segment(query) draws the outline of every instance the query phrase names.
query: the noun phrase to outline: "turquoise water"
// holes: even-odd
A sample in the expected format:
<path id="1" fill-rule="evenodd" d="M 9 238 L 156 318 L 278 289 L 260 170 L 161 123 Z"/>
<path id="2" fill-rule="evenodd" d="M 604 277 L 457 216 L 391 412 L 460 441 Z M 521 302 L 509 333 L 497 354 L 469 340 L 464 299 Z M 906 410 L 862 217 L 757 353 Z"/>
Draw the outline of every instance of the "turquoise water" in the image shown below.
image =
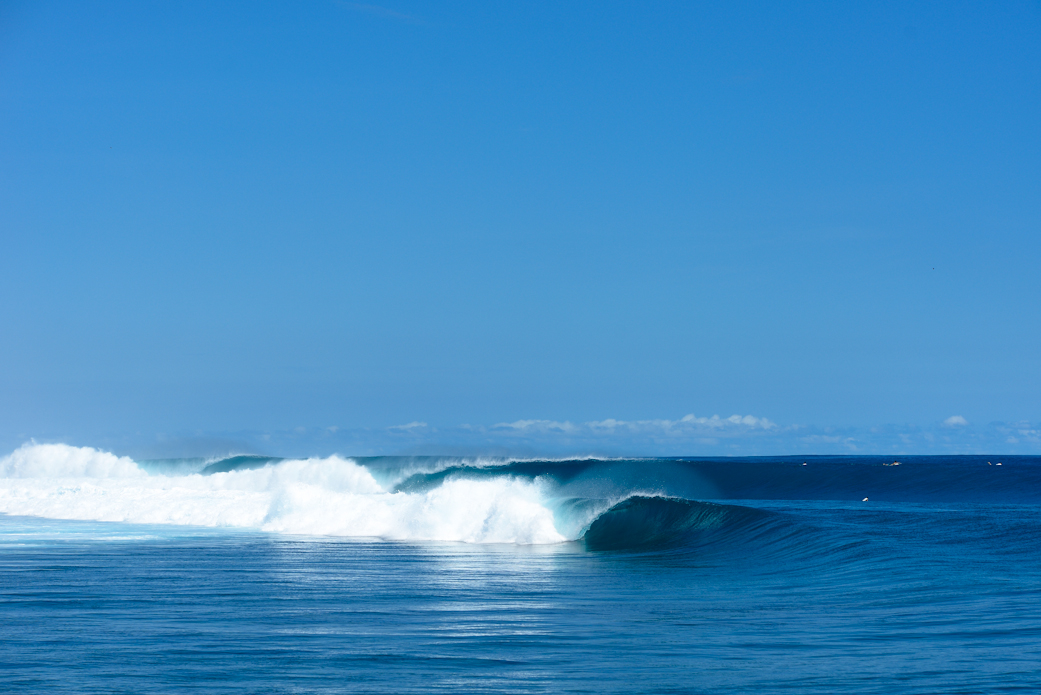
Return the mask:
<path id="1" fill-rule="evenodd" d="M 563 541 L 524 543 L 317 535 L 257 530 L 272 519 L 299 518 L 274 497 L 259 527 L 131 523 L 12 514 L 20 503 L 53 513 L 66 497 L 68 516 L 100 516 L 98 500 L 119 497 L 123 515 L 136 519 L 164 463 L 141 464 L 152 472 L 139 486 L 34 479 L 6 477 L 0 533 L 0 691 L 12 692 L 119 693 L 177 692 L 296 693 L 414 692 L 999 693 L 1041 690 L 1041 459 L 1003 459 L 1001 468 L 974 457 L 889 460 L 866 458 L 705 460 L 460 461 L 401 459 L 355 459 L 390 491 L 365 493 L 412 496 L 409 505 L 385 502 L 402 514 L 438 512 L 436 492 L 453 481 L 535 481 Z M 279 459 L 236 461 L 204 474 L 201 461 L 193 478 L 167 480 L 165 492 L 187 486 L 181 504 L 197 493 L 213 504 L 209 478 L 288 465 Z M 523 505 L 509 508 L 515 521 L 539 516 Z M 502 507 L 485 514 L 503 534 Z M 434 529 L 408 520 L 386 528 Z"/>

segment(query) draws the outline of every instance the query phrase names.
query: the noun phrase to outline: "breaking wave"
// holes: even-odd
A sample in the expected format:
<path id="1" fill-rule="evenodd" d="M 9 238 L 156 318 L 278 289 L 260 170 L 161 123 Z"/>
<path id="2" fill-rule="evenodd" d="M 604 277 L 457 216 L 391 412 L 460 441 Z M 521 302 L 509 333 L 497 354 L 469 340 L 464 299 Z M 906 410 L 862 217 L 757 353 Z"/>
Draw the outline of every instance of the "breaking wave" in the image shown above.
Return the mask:
<path id="1" fill-rule="evenodd" d="M 646 552 L 670 548 L 745 547 L 752 542 L 803 553 L 813 546 L 812 532 L 795 526 L 782 514 L 754 508 L 766 500 L 912 501 L 1032 503 L 1041 498 L 1041 462 L 1029 457 L 990 463 L 985 457 L 932 457 L 900 462 L 879 458 L 779 459 L 536 459 L 416 457 L 323 458 L 291 459 L 241 454 L 221 458 L 138 461 L 93 448 L 30 443 L 0 459 L 0 513 L 61 519 L 242 528 L 290 534 L 480 543 L 550 544 L 576 540 L 591 550 Z"/>
<path id="2" fill-rule="evenodd" d="M 183 475 L 149 474 L 130 459 L 91 449 L 57 445 L 27 445 L 0 460 L 0 513 L 63 519 L 249 528 L 282 533 L 366 537 L 407 540 L 446 540 L 479 543 L 553 543 L 568 540 L 554 528 L 553 513 L 541 503 L 540 483 L 511 477 L 481 481 L 459 479 L 423 493 L 386 492 L 366 468 L 355 461 L 334 456 L 320 459 L 252 461 L 225 471 L 210 464 L 198 473 Z"/>
<path id="3" fill-rule="evenodd" d="M 88 447 L 75 447 L 62 444 L 35 444 L 24 446 L 0 460 L 0 478 L 123 478 L 141 476 L 147 474 L 129 457 L 120 457 Z"/>
<path id="4" fill-rule="evenodd" d="M 724 529 L 731 533 L 761 523 L 775 515 L 759 510 L 742 506 L 718 504 L 671 498 L 634 495 L 613 506 L 593 520 L 583 537 L 586 547 L 595 550 L 639 550 L 693 545 L 704 541 Z"/>

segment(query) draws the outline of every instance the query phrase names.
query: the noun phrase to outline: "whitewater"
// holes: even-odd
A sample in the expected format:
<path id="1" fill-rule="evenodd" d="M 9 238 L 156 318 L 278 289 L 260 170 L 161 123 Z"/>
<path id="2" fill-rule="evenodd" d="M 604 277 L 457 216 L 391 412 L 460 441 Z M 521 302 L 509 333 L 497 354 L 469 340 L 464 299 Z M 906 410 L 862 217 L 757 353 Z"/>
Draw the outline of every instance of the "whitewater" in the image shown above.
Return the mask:
<path id="1" fill-rule="evenodd" d="M 89 447 L 30 442 L 0 458 L 0 692 L 50 693 L 348 693 L 590 693 L 1033 693 L 1041 690 L 1041 457 L 765 457 L 733 458 L 277 457 L 246 454 L 209 458 L 140 460 Z"/>
<path id="2" fill-rule="evenodd" d="M 554 528 L 553 513 L 542 504 L 542 484 L 511 478 L 492 480 L 453 480 L 423 493 L 395 492 L 384 488 L 363 465 L 340 457 L 297 460 L 264 460 L 261 467 L 204 474 L 199 472 L 183 475 L 151 474 L 129 458 L 90 448 L 55 444 L 29 444 L 0 460 L 0 513 L 63 519 L 246 528 L 282 533 L 395 539 L 461 541 L 477 543 L 552 543 L 569 540 Z"/>

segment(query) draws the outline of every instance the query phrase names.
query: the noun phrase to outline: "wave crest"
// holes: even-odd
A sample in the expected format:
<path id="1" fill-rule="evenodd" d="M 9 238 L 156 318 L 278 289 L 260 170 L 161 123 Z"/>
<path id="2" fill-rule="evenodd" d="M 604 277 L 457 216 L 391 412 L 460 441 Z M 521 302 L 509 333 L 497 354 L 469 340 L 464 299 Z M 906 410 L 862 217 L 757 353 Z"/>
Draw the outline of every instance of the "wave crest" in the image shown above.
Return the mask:
<path id="1" fill-rule="evenodd" d="M 272 460 L 260 466 L 236 466 L 233 470 L 183 475 L 146 474 L 133 460 L 88 448 L 31 444 L 0 460 L 0 512 L 53 518 L 159 524 L 238 527 L 293 534 L 374 537 L 399 540 L 435 540 L 492 543 L 543 544 L 568 540 L 555 529 L 552 512 L 542 504 L 543 492 L 540 482 L 507 476 L 486 480 L 449 479 L 436 488 L 419 492 L 386 491 L 365 467 L 352 460 L 334 456 L 324 459 Z"/>
<path id="2" fill-rule="evenodd" d="M 732 532 L 768 516 L 767 512 L 745 507 L 718 504 L 674 498 L 636 495 L 623 500 L 598 516 L 590 525 L 583 537 L 586 547 L 593 550 L 633 550 L 671 547 L 691 544 L 706 533 L 724 529 Z"/>
<path id="3" fill-rule="evenodd" d="M 0 478 L 130 478 L 148 475 L 133 460 L 89 447 L 76 447 L 64 444 L 44 444 L 28 443 L 0 460 Z"/>

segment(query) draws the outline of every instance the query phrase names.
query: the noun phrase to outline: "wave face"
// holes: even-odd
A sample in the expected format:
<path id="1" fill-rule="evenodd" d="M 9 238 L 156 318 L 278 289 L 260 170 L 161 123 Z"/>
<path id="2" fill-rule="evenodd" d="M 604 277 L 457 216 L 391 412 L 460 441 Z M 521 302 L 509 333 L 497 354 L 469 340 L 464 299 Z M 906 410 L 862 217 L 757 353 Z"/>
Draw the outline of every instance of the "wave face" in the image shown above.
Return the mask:
<path id="1" fill-rule="evenodd" d="M 582 536 L 586 547 L 592 550 L 646 550 L 694 545 L 708 541 L 721 531 L 732 533 L 775 516 L 759 510 L 733 505 L 724 505 L 680 499 L 637 495 L 625 499 L 597 517 Z"/>
<path id="2" fill-rule="evenodd" d="M 584 459 L 562 460 L 420 457 L 323 458 L 293 459 L 240 455 L 211 460 L 137 461 L 95 449 L 57 444 L 29 444 L 0 459 L 0 513 L 63 519 L 240 528 L 291 534 L 481 543 L 548 544 L 579 540 L 589 550 L 642 552 L 748 543 L 809 548 L 811 531 L 797 527 L 783 513 L 755 508 L 777 500 L 826 500 L 857 504 L 865 497 L 873 504 L 915 502 L 1033 504 L 1041 501 L 1041 459 L 1034 457 L 915 457 L 898 461 L 873 457 L 714 459 Z"/>

